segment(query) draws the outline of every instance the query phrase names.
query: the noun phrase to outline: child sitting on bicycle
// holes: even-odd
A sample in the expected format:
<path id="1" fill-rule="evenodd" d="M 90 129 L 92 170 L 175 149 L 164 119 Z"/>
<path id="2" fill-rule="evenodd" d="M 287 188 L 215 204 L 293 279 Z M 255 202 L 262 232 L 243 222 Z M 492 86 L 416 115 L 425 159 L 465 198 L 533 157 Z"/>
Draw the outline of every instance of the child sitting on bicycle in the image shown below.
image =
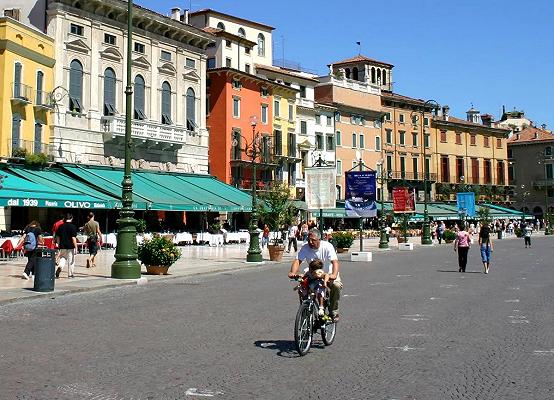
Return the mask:
<path id="1" fill-rule="evenodd" d="M 304 280 L 300 287 L 302 296 L 305 297 L 308 293 L 308 289 L 312 290 L 316 296 L 319 306 L 318 313 L 319 317 L 324 315 L 324 301 L 329 275 L 323 271 L 323 261 L 319 259 L 314 259 L 309 264 L 309 270 L 304 276 Z"/>

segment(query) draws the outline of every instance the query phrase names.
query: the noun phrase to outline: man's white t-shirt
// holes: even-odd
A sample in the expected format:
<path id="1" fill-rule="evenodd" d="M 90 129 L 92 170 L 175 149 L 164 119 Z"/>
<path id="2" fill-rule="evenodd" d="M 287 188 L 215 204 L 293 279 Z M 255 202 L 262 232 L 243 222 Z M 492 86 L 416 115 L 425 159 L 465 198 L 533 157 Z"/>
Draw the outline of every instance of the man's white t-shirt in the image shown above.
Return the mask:
<path id="1" fill-rule="evenodd" d="M 296 255 L 296 259 L 301 262 L 305 261 L 308 263 L 313 260 L 318 259 L 322 260 L 324 264 L 324 268 L 329 274 L 332 273 L 332 266 L 331 261 L 338 260 L 336 252 L 332 244 L 327 241 L 320 240 L 320 244 L 318 249 L 313 249 L 307 244 L 303 245 L 300 250 Z"/>
<path id="2" fill-rule="evenodd" d="M 292 225 L 289 229 L 289 238 L 297 237 L 296 236 L 296 235 L 298 231 L 298 227 L 296 225 Z"/>

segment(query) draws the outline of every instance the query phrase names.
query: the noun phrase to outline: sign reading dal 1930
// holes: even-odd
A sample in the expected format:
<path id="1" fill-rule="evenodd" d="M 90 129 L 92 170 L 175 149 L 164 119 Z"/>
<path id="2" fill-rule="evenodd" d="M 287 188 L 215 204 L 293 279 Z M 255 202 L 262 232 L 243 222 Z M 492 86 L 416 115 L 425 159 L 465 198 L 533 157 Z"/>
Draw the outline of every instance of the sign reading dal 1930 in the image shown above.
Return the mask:
<path id="1" fill-rule="evenodd" d="M 64 208 L 70 208 L 91 209 L 89 208 L 100 209 L 107 208 L 106 203 L 102 202 L 81 201 L 63 200 L 58 201 L 56 200 L 44 200 L 28 198 L 11 198 L 9 199 L 0 199 L 0 205 L 19 207 L 41 207 Z"/>

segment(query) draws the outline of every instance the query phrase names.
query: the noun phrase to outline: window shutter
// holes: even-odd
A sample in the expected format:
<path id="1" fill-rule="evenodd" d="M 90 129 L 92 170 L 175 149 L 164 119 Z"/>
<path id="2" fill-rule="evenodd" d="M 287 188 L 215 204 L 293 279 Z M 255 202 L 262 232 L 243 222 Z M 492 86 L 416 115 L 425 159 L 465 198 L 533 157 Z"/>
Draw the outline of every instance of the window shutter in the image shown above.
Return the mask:
<path id="1" fill-rule="evenodd" d="M 193 89 L 189 88 L 186 95 L 186 107 L 187 129 L 193 131 L 194 131 L 196 126 L 195 103 L 195 93 Z"/>
<path id="2" fill-rule="evenodd" d="M 42 144 L 42 125 L 39 123 L 35 123 L 34 144 L 34 154 L 38 154 L 42 152 L 41 150 Z"/>
<path id="3" fill-rule="evenodd" d="M 115 73 L 111 68 L 106 68 L 104 75 L 104 115 L 112 115 L 116 114 L 115 103 L 116 78 Z"/>
<path id="4" fill-rule="evenodd" d="M 145 107 L 145 84 L 144 80 L 141 75 L 136 75 L 134 83 L 134 104 L 135 118 L 142 120 L 146 118 L 144 111 Z"/>
<path id="5" fill-rule="evenodd" d="M 170 124 L 171 123 L 167 121 L 169 120 L 170 122 L 171 110 L 171 88 L 168 82 L 164 82 L 162 85 L 162 123 L 166 124 Z"/>
<path id="6" fill-rule="evenodd" d="M 22 66 L 19 62 L 15 64 L 14 77 L 14 98 L 18 98 L 21 97 L 21 78 Z"/>
<path id="7" fill-rule="evenodd" d="M 70 107 L 74 111 L 80 112 L 81 108 L 83 77 L 83 69 L 81 64 L 78 60 L 73 60 L 70 65 L 70 76 L 69 91 L 70 97 L 74 100 L 70 103 L 74 103 Z"/>
<path id="8" fill-rule="evenodd" d="M 14 151 L 20 147 L 20 134 L 21 122 L 21 118 L 19 114 L 14 114 L 12 118 L 12 155 Z"/>
<path id="9" fill-rule="evenodd" d="M 37 105 L 41 105 L 46 104 L 45 101 L 43 91 L 43 79 L 44 75 L 42 71 L 38 71 L 37 73 L 36 90 L 36 103 Z"/>

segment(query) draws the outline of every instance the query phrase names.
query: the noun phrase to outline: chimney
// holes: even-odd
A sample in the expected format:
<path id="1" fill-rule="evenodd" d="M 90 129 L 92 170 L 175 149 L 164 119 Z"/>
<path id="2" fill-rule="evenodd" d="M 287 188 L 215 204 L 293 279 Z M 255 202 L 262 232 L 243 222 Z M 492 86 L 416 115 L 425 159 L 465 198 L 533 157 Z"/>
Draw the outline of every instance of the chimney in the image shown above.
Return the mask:
<path id="1" fill-rule="evenodd" d="M 171 19 L 173 19 L 179 21 L 180 19 L 180 8 L 178 7 L 173 7 L 171 10 Z"/>
<path id="2" fill-rule="evenodd" d="M 189 24 L 189 10 L 185 8 L 184 13 L 181 17 L 181 21 L 185 23 L 185 24 Z"/>
<path id="3" fill-rule="evenodd" d="M 518 133 L 516 133 L 516 140 L 519 140 L 520 138 L 520 134 Z"/>
<path id="4" fill-rule="evenodd" d="M 450 106 L 446 105 L 442 107 L 442 112 L 444 122 L 449 120 L 449 107 Z"/>
<path id="5" fill-rule="evenodd" d="M 534 135 L 534 139 L 538 139 L 539 137 L 538 136 L 538 132 L 539 131 L 535 130 Z"/>
<path id="6" fill-rule="evenodd" d="M 482 114 L 481 117 L 482 123 L 484 126 L 491 127 L 492 125 L 492 115 L 488 114 Z"/>

